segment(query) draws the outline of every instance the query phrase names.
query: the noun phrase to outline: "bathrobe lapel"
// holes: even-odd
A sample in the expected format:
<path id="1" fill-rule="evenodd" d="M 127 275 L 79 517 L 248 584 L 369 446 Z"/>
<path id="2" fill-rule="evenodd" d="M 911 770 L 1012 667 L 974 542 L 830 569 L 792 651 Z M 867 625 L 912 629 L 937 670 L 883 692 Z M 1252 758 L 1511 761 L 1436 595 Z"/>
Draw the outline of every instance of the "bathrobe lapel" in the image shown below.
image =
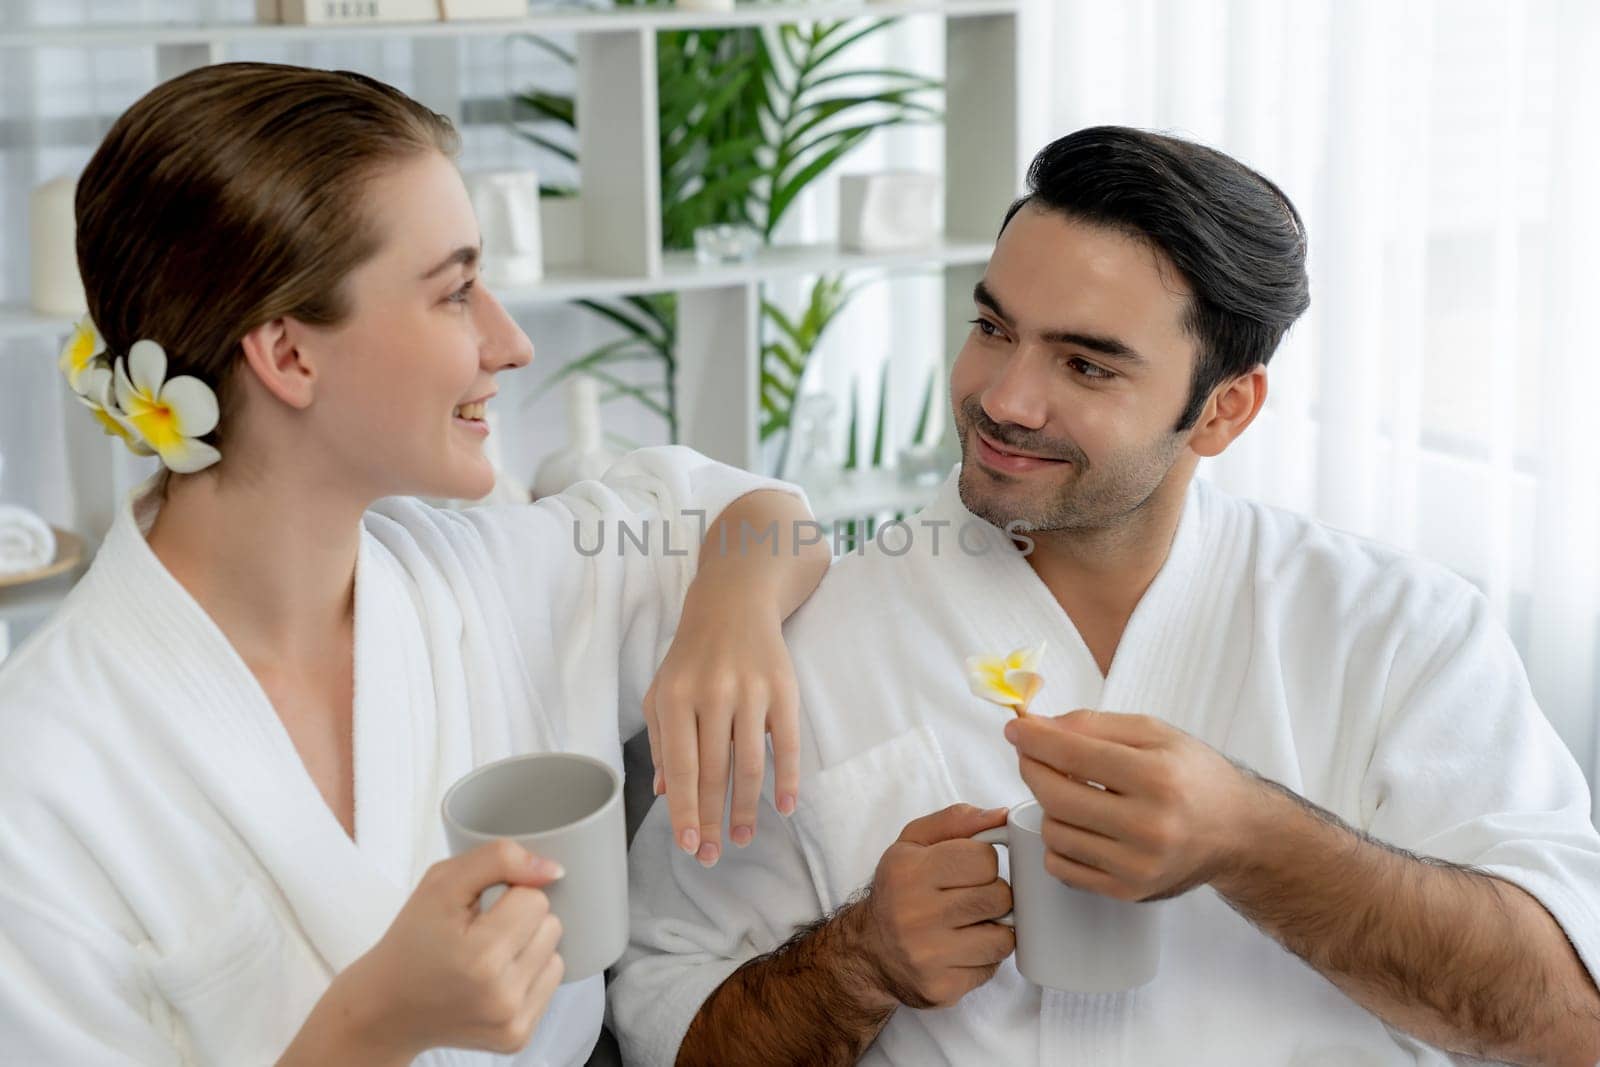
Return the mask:
<path id="1" fill-rule="evenodd" d="M 344 969 L 377 941 L 404 901 L 415 850 L 406 830 L 417 770 L 414 761 L 416 671 L 427 664 L 416 620 L 388 564 L 373 558 L 383 550 L 364 536 L 357 573 L 355 746 L 358 846 L 346 833 L 321 796 L 260 684 L 217 626 L 153 554 L 127 505 L 101 551 L 116 618 L 107 619 L 141 661 L 140 674 L 151 679 L 148 692 L 128 696 L 151 703 L 147 720 L 204 791 L 221 821 L 231 828 L 279 890 L 331 974 Z"/>
<path id="2" fill-rule="evenodd" d="M 1165 718 L 1184 728 L 1189 714 L 1186 674 L 1205 661 L 1225 635 L 1223 627 L 1208 625 L 1206 596 L 1216 601 L 1217 586 L 1225 577 L 1226 566 L 1202 567 L 1208 555 L 1215 555 L 1217 537 L 1208 531 L 1204 495 L 1192 484 L 1166 560 L 1129 620 L 1108 672 L 1104 677 L 1074 623 L 1004 532 L 975 517 L 959 500 L 958 471 L 948 479 L 935 502 L 918 518 L 951 522 L 951 530 L 969 527 L 965 545 L 947 533 L 941 538 L 940 553 L 919 552 L 918 563 L 927 569 L 926 581 L 949 590 L 950 602 L 968 617 L 983 616 L 985 628 L 1023 645 L 1043 638 L 1048 646 L 1040 668 L 1047 682 L 1033 708 L 1043 714 L 1058 715 L 1075 708 L 1140 712 Z"/>
<path id="3" fill-rule="evenodd" d="M 934 501 L 910 522 L 916 548 L 911 555 L 918 572 L 905 588 L 920 599 L 924 624 L 950 631 L 952 644 L 969 654 L 998 654 L 1044 641 L 1046 648 L 1039 669 L 1047 681 L 1033 708 L 1049 714 L 1059 714 L 1076 707 L 1095 707 L 1104 683 L 1099 670 L 1075 627 L 1004 532 L 973 515 L 960 500 L 958 467 L 945 482 Z M 887 544 L 896 535 L 885 533 L 882 540 Z"/>
<path id="4" fill-rule="evenodd" d="M 957 566 L 943 566 L 925 554 L 920 560 L 970 614 L 981 613 L 994 633 L 1013 635 L 1018 645 L 1043 638 L 1049 644 L 1040 668 L 1047 681 L 1033 708 L 1041 714 L 1058 715 L 1077 708 L 1150 714 L 1199 736 L 1219 738 L 1226 734 L 1233 714 L 1233 702 L 1197 698 L 1226 684 L 1242 669 L 1239 647 L 1229 648 L 1230 620 L 1238 598 L 1229 594 L 1242 580 L 1246 538 L 1215 510 L 1202 485 L 1191 483 L 1168 556 L 1130 618 L 1105 677 L 1069 616 L 1002 531 L 982 523 L 990 549 L 978 557 L 964 552 Z M 1148 991 L 1098 995 L 1070 994 L 1041 989 L 1040 1064 L 1114 1057 L 1124 1038 L 1147 1023 Z M 957 530 L 964 523 L 981 523 L 960 502 L 957 471 L 922 517 L 949 520 Z M 1206 715 L 1224 716 L 1227 721 L 1207 721 Z"/>

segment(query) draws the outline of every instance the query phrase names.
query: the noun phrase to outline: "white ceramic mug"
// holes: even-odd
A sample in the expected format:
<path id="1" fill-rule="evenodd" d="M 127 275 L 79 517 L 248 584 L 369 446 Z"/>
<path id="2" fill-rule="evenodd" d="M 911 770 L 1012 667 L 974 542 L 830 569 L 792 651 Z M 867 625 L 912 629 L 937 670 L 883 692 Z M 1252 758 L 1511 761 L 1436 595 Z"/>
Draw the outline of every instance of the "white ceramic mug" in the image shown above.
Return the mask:
<path id="1" fill-rule="evenodd" d="M 483 239 L 482 273 L 489 286 L 517 286 L 535 284 L 543 277 L 543 256 L 538 173 L 530 170 L 519 171 L 472 172 L 463 175 Z"/>
<path id="2" fill-rule="evenodd" d="M 1064 885 L 1044 868 L 1046 848 L 1041 835 L 1043 811 L 1035 800 L 1011 809 L 1005 826 L 975 834 L 973 840 L 1008 847 L 1014 911 L 999 921 L 1016 928 L 1016 965 L 1024 977 L 1038 985 L 1071 992 L 1098 993 L 1126 991 L 1149 982 L 1157 973 L 1160 953 L 1159 904 L 1121 901 Z"/>
<path id="3" fill-rule="evenodd" d="M 442 813 L 451 855 L 458 855 L 498 838 L 510 838 L 536 855 L 556 861 L 565 868 L 565 877 L 543 888 L 564 930 L 558 948 L 565 965 L 564 983 L 576 982 L 600 973 L 620 958 L 627 944 L 629 923 L 625 831 L 621 775 L 603 761 L 578 754 L 557 752 L 515 756 L 481 766 L 452 785 L 442 801 Z M 491 907 L 505 886 L 492 886 L 480 896 L 480 910 Z"/>

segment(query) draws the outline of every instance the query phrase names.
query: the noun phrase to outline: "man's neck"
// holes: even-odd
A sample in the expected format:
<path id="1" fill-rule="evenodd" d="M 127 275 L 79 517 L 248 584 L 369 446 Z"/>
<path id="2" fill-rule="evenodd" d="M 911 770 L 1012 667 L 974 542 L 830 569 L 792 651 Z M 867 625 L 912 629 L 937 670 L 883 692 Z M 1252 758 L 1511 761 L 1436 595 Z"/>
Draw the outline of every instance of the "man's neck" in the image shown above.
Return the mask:
<path id="1" fill-rule="evenodd" d="M 1107 673 L 1129 619 L 1168 557 L 1182 513 L 1189 477 L 1169 477 L 1143 504 L 1113 525 L 1089 530 L 1067 530 L 1029 533 L 1036 545 L 1027 560 L 1039 578 L 1070 617 L 1103 673 Z"/>
<path id="2" fill-rule="evenodd" d="M 313 663 L 337 650 L 353 619 L 354 575 L 360 540 L 360 519 L 367 503 L 313 482 L 297 483 L 281 477 L 245 482 L 199 478 L 174 480 L 149 533 L 150 548 L 179 583 L 195 597 L 247 662 Z"/>

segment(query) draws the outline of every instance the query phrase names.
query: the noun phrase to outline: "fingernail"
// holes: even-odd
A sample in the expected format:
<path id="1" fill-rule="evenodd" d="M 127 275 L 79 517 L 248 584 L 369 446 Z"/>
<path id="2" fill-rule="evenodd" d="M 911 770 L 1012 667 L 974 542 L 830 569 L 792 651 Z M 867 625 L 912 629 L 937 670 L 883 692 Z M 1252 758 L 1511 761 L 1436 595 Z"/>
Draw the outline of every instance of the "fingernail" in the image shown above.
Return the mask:
<path id="1" fill-rule="evenodd" d="M 657 769 L 653 781 L 653 793 L 656 797 L 662 795 L 663 789 L 663 781 L 661 772 Z"/>
<path id="2" fill-rule="evenodd" d="M 697 860 L 705 867 L 712 867 L 717 861 L 720 854 L 720 849 L 715 843 L 707 842 L 698 849 Z"/>
<path id="3" fill-rule="evenodd" d="M 700 837 L 698 829 L 692 827 L 684 830 L 680 836 L 681 848 L 687 853 L 692 855 L 696 853 L 700 843 Z"/>
<path id="4" fill-rule="evenodd" d="M 1015 743 L 1017 739 L 1017 732 L 1019 728 L 1015 719 L 1008 721 L 1004 728 L 1004 736 L 1010 742 Z"/>
<path id="5" fill-rule="evenodd" d="M 786 817 L 792 815 L 796 807 L 796 799 L 793 793 L 785 793 L 778 799 L 777 809 L 781 815 Z"/>
<path id="6" fill-rule="evenodd" d="M 753 831 L 751 827 L 744 825 L 740 825 L 732 828 L 730 835 L 734 843 L 740 847 L 747 847 L 753 836 Z"/>
<path id="7" fill-rule="evenodd" d="M 540 877 L 555 880 L 563 878 L 566 872 L 563 865 L 555 861 L 546 859 L 537 859 L 534 863 L 536 874 Z"/>

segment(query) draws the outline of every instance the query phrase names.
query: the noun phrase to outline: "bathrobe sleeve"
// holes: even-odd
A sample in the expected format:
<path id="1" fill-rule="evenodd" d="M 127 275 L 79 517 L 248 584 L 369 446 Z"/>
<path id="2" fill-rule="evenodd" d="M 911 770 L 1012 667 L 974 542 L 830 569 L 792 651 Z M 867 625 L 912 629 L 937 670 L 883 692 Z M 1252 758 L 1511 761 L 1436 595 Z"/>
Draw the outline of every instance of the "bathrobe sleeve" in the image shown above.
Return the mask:
<path id="1" fill-rule="evenodd" d="M 1481 594 L 1469 586 L 1443 611 L 1433 612 L 1400 643 L 1392 668 L 1379 736 L 1362 788 L 1362 811 L 1368 815 L 1366 829 L 1378 838 L 1421 854 L 1477 867 L 1521 887 L 1541 902 L 1560 924 L 1591 975 L 1600 981 L 1600 839 L 1591 820 L 1590 794 L 1580 767 L 1535 702 L 1518 653 Z"/>
<path id="2" fill-rule="evenodd" d="M 648 1067 L 673 1065 L 687 1028 L 703 1003 L 740 965 L 780 947 L 799 927 L 820 919 L 825 912 L 792 824 L 773 808 L 773 780 L 769 767 L 755 837 L 748 847 L 727 849 L 716 867 L 708 870 L 673 846 L 668 807 L 659 799 L 651 809 L 630 850 L 630 946 L 613 971 L 608 993 L 609 1023 L 622 1048 L 624 1062 Z"/>
<path id="3" fill-rule="evenodd" d="M 805 499 L 799 487 L 717 463 L 682 445 L 637 449 L 614 464 L 601 479 L 582 482 L 557 495 L 526 506 L 474 508 L 462 514 L 478 526 L 495 573 L 502 578 L 513 621 L 527 642 L 556 641 L 558 662 L 572 669 L 601 652 L 618 654 L 618 693 L 623 741 L 643 730 L 642 699 L 673 637 L 708 525 L 733 501 L 757 490 L 779 490 Z"/>

